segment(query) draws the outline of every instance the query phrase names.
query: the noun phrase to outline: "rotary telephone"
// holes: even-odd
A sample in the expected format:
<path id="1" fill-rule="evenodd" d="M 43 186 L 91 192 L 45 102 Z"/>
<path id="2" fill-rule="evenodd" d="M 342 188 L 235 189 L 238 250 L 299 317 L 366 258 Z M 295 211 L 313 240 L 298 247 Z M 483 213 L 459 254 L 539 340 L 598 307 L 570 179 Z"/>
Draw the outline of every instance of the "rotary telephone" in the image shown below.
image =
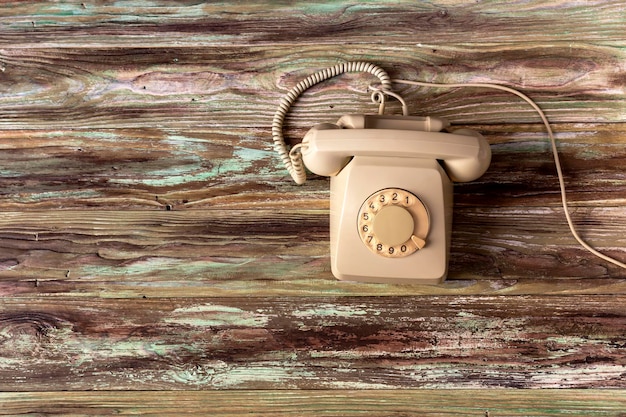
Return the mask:
<path id="1" fill-rule="evenodd" d="M 341 280 L 387 283 L 440 283 L 446 278 L 452 221 L 452 181 L 463 182 L 476 180 L 487 170 L 491 157 L 490 146 L 480 133 L 467 129 L 449 130 L 451 124 L 440 118 L 408 116 L 407 106 L 401 96 L 391 89 L 392 82 L 432 87 L 480 87 L 502 90 L 516 95 L 531 105 L 541 117 L 548 132 L 557 169 L 565 214 L 573 236 L 589 251 L 607 261 L 626 269 L 626 264 L 598 252 L 579 237 L 572 223 L 566 202 L 563 178 L 553 133 L 542 110 L 528 96 L 507 87 L 491 84 L 440 84 L 390 79 L 385 71 L 373 64 L 361 62 L 347 62 L 315 73 L 299 83 L 282 99 L 273 121 L 272 130 L 275 148 L 296 183 L 301 184 L 306 180 L 305 166 L 313 173 L 330 177 L 330 235 L 331 269 L 334 276 Z M 345 115 L 335 123 L 325 123 L 315 126 L 306 134 L 301 143 L 288 150 L 282 134 L 283 121 L 290 107 L 302 93 L 313 85 L 345 72 L 368 72 L 380 78 L 381 87 L 371 87 L 373 101 L 379 104 L 378 115 Z M 402 103 L 403 116 L 384 115 L 386 97 L 394 97 Z"/>
<path id="2" fill-rule="evenodd" d="M 452 181 L 471 181 L 481 176 L 489 165 L 491 154 L 488 143 L 479 133 L 468 130 L 459 130 L 448 134 L 440 131 L 449 124 L 441 119 L 404 116 L 345 115 L 335 124 L 326 123 L 313 127 L 302 140 L 302 155 L 305 166 L 313 173 L 330 177 L 331 198 L 330 207 L 331 271 L 337 279 L 382 282 L 402 282 L 419 280 L 424 283 L 438 283 L 446 277 L 452 214 Z"/>

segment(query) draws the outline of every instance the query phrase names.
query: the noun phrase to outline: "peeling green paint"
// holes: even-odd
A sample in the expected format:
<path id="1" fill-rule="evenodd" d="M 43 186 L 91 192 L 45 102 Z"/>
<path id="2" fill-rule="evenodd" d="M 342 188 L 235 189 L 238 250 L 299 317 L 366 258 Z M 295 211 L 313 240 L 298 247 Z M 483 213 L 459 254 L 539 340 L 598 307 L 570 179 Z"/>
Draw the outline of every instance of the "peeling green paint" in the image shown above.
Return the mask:
<path id="1" fill-rule="evenodd" d="M 142 172 L 143 179 L 130 178 L 110 178 L 109 183 L 128 184 L 135 184 L 139 183 L 154 187 L 163 186 L 174 186 L 187 183 L 198 182 L 208 182 L 215 178 L 222 177 L 226 174 L 239 174 L 244 175 L 245 171 L 250 168 L 255 164 L 260 166 L 255 175 L 267 175 L 273 172 L 273 163 L 264 162 L 274 158 L 274 153 L 269 151 L 246 148 L 239 148 L 234 150 L 233 157 L 229 159 L 221 159 L 209 161 L 204 161 L 199 158 L 194 158 L 195 162 L 190 164 L 171 167 L 166 169 L 146 170 Z M 210 163 L 212 167 L 208 169 L 205 168 L 206 163 Z"/>
<path id="2" fill-rule="evenodd" d="M 16 201 L 23 203 L 32 202 L 37 202 L 50 199 L 86 199 L 99 197 L 101 194 L 94 190 L 79 190 L 71 191 L 66 190 L 62 191 L 57 191 L 41 192 L 36 194 L 25 196 L 18 196 L 14 197 Z"/>
<path id="3" fill-rule="evenodd" d="M 197 306 L 177 309 L 172 313 L 174 317 L 166 319 L 165 322 L 170 323 L 203 327 L 225 327 L 229 326 L 242 327 L 251 327 L 262 328 L 267 325 L 269 321 L 269 317 L 258 313 L 253 313 L 232 307 L 210 304 L 206 304 Z"/>
<path id="4" fill-rule="evenodd" d="M 200 261 L 190 262 L 183 259 L 178 259 L 163 257 L 143 258 L 139 261 L 128 264 L 117 266 L 101 266 L 91 265 L 83 268 L 79 271 L 87 277 L 94 276 L 111 276 L 109 277 L 148 274 L 153 274 L 158 271 L 167 270 L 171 272 L 184 275 L 204 275 L 219 271 L 220 274 L 226 274 L 225 270 L 232 268 L 235 269 L 249 263 L 254 264 L 255 258 L 228 258 L 228 260 L 220 261 L 216 259 L 209 259 Z"/>
<path id="5" fill-rule="evenodd" d="M 209 385 L 214 388 L 222 388 L 239 387 L 254 383 L 274 384 L 284 386 L 289 386 L 289 381 L 293 379 L 295 387 L 297 381 L 302 379 L 317 378 L 316 374 L 296 366 L 288 362 L 264 362 L 260 364 L 250 364 L 244 367 L 242 366 L 230 365 L 222 361 L 214 361 L 203 365 L 190 365 L 176 371 L 167 374 L 163 379 L 187 385 L 205 386 Z"/>
<path id="6" fill-rule="evenodd" d="M 361 316 L 365 316 L 369 314 L 377 315 L 381 312 L 374 312 L 363 309 L 351 307 L 348 308 L 345 306 L 330 304 L 326 304 L 314 309 L 302 310 L 294 310 L 292 315 L 299 318 L 310 317 L 338 317 L 347 318 Z"/>

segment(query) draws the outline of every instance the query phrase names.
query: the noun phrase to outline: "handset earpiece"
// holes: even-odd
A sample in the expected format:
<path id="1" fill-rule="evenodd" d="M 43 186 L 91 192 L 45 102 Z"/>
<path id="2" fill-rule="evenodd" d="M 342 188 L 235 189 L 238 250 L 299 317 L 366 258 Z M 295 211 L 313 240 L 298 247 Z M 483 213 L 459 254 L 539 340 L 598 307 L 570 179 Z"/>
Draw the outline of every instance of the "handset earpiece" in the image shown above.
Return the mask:
<path id="1" fill-rule="evenodd" d="M 324 156 L 320 156 L 320 151 L 317 140 L 318 132 L 333 130 L 339 130 L 343 129 L 339 125 L 330 123 L 323 123 L 315 126 L 309 130 L 302 140 L 302 145 L 301 149 L 303 162 L 310 171 L 318 175 L 327 176 L 335 176 L 343 167 L 349 163 L 351 156 L 335 152 L 324 152 Z M 341 140 L 340 135 L 333 135 L 337 141 Z"/>
<path id="2" fill-rule="evenodd" d="M 478 132 L 468 129 L 458 129 L 451 132 L 454 135 L 459 135 L 472 137 L 476 138 L 477 142 L 478 150 L 472 158 L 445 158 L 441 160 L 443 165 L 451 180 L 458 182 L 466 182 L 473 181 L 483 175 L 490 165 L 491 159 L 491 149 L 489 144 L 483 136 Z"/>

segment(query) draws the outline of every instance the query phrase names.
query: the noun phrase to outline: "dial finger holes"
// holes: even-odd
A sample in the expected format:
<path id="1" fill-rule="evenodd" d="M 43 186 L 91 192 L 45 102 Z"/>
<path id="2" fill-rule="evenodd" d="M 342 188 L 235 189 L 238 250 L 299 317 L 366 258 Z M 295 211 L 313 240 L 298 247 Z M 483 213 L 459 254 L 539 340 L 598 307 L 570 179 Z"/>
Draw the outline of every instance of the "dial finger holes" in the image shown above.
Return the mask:
<path id="1" fill-rule="evenodd" d="M 417 196 L 403 189 L 387 188 L 376 192 L 366 199 L 359 210 L 357 223 L 359 235 L 362 241 L 372 252 L 385 257 L 404 257 L 412 254 L 426 245 L 426 239 L 429 228 L 429 216 L 426 208 Z"/>

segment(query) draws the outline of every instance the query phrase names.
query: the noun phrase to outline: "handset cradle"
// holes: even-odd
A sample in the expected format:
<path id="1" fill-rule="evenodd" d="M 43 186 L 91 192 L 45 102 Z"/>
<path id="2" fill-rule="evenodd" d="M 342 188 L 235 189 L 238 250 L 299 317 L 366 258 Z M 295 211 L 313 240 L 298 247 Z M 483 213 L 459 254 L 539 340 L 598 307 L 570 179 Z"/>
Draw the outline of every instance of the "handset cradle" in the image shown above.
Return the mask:
<path id="1" fill-rule="evenodd" d="M 435 159 L 442 161 L 451 179 L 458 182 L 465 182 L 474 180 L 481 176 L 489 166 L 491 154 L 489 146 L 481 135 L 472 133 L 468 135 L 466 129 L 461 134 L 413 130 L 393 129 L 392 124 L 387 128 L 342 128 L 338 125 L 324 124 L 312 128 L 303 139 L 303 160 L 308 169 L 319 175 L 331 176 L 340 171 L 353 156 L 371 156 L 405 158 Z"/>

